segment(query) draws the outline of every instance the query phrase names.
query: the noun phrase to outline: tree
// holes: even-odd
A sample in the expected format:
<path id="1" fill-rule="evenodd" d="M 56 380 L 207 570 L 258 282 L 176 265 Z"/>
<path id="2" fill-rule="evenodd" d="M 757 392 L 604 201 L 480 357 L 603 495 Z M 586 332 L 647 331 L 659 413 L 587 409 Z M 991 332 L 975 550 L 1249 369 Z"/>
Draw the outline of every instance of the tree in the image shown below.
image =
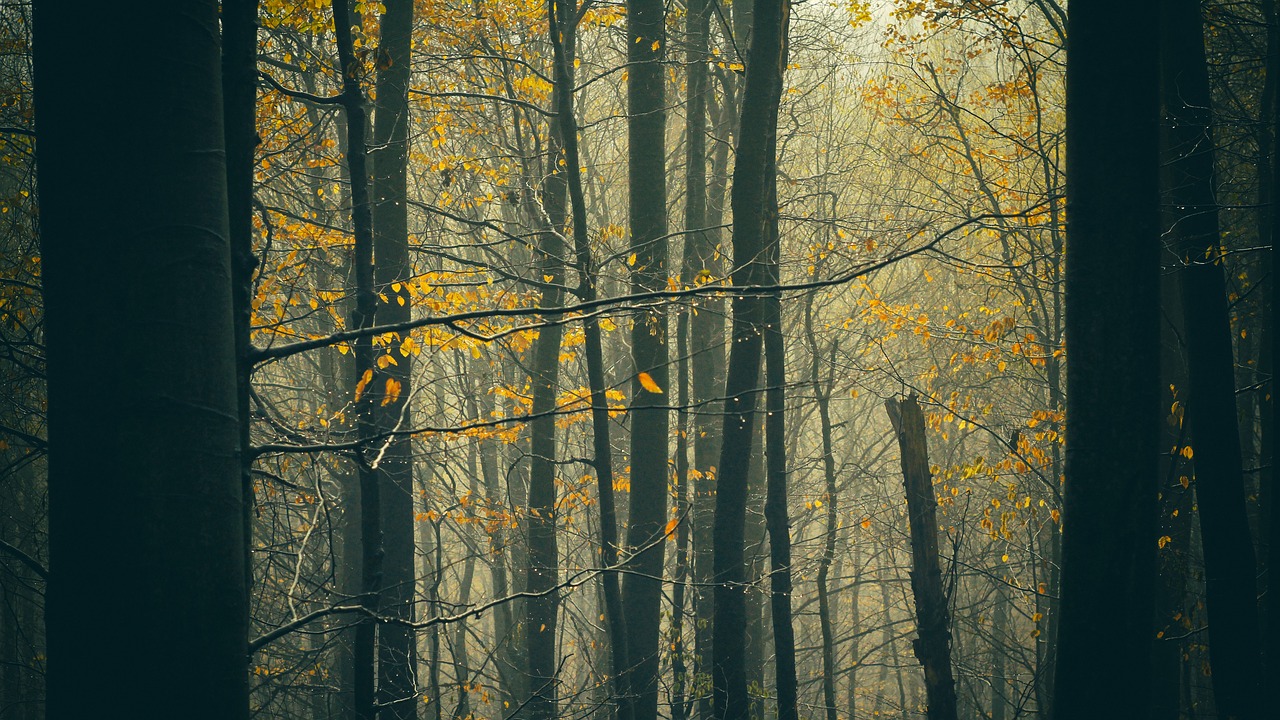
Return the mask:
<path id="1" fill-rule="evenodd" d="M 731 343 L 725 385 L 725 417 L 716 494 L 713 548 L 714 613 L 712 652 L 713 709 L 716 720 L 743 720 L 749 716 L 745 654 L 746 598 L 744 535 L 747 494 L 765 327 L 768 317 L 767 303 L 761 296 L 744 294 L 733 296 Z M 732 276 L 734 286 L 765 286 L 771 279 L 766 257 L 768 199 L 777 195 L 768 185 L 776 180 L 770 169 L 782 84 L 787 2 L 762 2 L 754 8 L 754 26 L 749 54 L 732 194 L 734 270 Z"/>
<path id="2" fill-rule="evenodd" d="M 668 449 L 669 417 L 662 394 L 670 389 L 666 313 L 661 306 L 641 312 L 633 320 L 631 343 L 635 375 L 631 385 L 630 429 L 631 499 L 627 541 L 632 553 L 622 585 L 622 601 L 627 623 L 627 657 L 633 669 L 624 684 L 633 695 L 633 720 L 656 720 L 658 716 L 659 636 L 665 545 L 663 541 L 668 505 L 669 453 Z M 635 293 L 665 289 L 668 275 L 666 161 L 666 69 L 667 41 L 665 4 L 660 0 L 627 0 L 628 116 L 628 217 L 630 233 L 631 291 Z"/>
<path id="3" fill-rule="evenodd" d="M 407 285 L 414 275 L 409 256 L 407 179 L 408 157 L 410 54 L 414 12 L 412 0 L 388 0 L 380 25 L 373 135 L 372 219 L 374 289 L 381 301 L 376 320 L 387 325 L 411 319 L 411 297 Z M 414 465 L 410 438 L 400 434 L 378 442 L 381 523 L 385 547 L 383 613 L 400 620 L 414 620 L 415 547 L 414 542 Z M 404 625 L 388 624 L 379 629 L 379 705 L 384 707 L 381 717 L 405 720 L 416 717 L 419 705 L 416 677 L 417 658 L 415 633 Z M 402 338 L 389 344 L 387 356 L 391 358 L 378 385 L 369 388 L 371 397 L 377 399 L 377 432 L 398 432 L 412 425 L 411 404 L 413 355 Z"/>
<path id="4" fill-rule="evenodd" d="M 1159 10 L 1157 2 L 1136 2 L 1119 5 L 1075 3 L 1069 16 L 1067 90 L 1067 158 L 1069 239 L 1066 258 L 1067 436 L 1063 522 L 1063 559 L 1060 634 L 1052 716 L 1059 720 L 1095 716 L 1101 706 L 1116 717 L 1140 717 L 1147 713 L 1156 540 L 1154 523 L 1158 436 L 1153 419 L 1158 395 L 1158 317 L 1157 46 L 1151 20 Z"/>
<path id="5" fill-rule="evenodd" d="M 1187 416 L 1194 455 L 1196 493 L 1204 555 L 1207 609 L 1213 636 L 1209 646 L 1215 704 L 1224 717 L 1253 718 L 1261 713 L 1260 656 L 1255 554 L 1246 514 L 1245 487 L 1236 401 L 1234 359 L 1215 185 L 1212 107 L 1199 0 L 1181 0 L 1165 4 L 1160 18 L 1164 56 L 1161 99 L 1168 124 L 1163 130 L 1162 164 L 1167 185 L 1168 223 L 1172 249 L 1177 257 L 1187 357 Z"/>
<path id="6" fill-rule="evenodd" d="M 35 8 L 36 70 L 49 387 L 51 571 L 47 610 L 49 646 L 48 711 L 50 718 L 137 714 L 140 708 L 178 708 L 196 718 L 247 718 L 247 603 L 233 320 L 217 2 L 147 2 L 126 13 L 106 4 L 76 9 L 43 2 Z M 89 63 L 73 62 L 88 47 L 105 48 Z M 86 115 L 84 103 L 111 111 Z"/>

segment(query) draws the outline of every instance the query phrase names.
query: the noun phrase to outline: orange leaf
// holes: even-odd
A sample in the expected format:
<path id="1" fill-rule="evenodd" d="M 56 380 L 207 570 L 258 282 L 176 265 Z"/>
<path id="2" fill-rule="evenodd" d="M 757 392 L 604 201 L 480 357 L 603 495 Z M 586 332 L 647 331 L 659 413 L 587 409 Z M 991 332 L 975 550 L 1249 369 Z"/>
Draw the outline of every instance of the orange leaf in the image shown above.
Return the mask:
<path id="1" fill-rule="evenodd" d="M 667 539 L 673 538 L 675 530 L 679 524 L 679 517 L 674 517 L 665 524 L 664 534 Z"/>
<path id="2" fill-rule="evenodd" d="M 640 372 L 638 375 L 638 379 L 642 387 L 650 393 L 659 394 L 664 394 L 662 389 L 647 372 Z"/>
<path id="3" fill-rule="evenodd" d="M 366 369 L 363 374 L 355 389 L 355 393 L 354 398 L 356 402 L 359 402 L 365 388 L 372 379 L 373 374 L 371 369 Z"/>

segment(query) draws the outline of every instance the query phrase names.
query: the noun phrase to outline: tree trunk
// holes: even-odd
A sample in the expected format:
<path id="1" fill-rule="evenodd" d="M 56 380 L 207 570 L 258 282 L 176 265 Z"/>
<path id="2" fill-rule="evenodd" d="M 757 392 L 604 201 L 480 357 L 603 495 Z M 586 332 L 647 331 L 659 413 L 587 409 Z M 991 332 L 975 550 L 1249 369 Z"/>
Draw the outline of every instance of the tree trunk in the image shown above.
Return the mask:
<path id="1" fill-rule="evenodd" d="M 1160 4 L 1151 0 L 1121 5 L 1077 4 L 1069 15 L 1067 95 L 1067 189 L 1070 230 L 1066 261 L 1067 414 L 1062 585 L 1052 716 L 1057 720 L 1091 717 L 1104 705 L 1114 717 L 1141 717 L 1147 713 L 1153 606 L 1151 601 L 1155 566 L 1155 484 L 1158 438 L 1154 422 L 1158 393 L 1158 342 L 1157 45 L 1152 23 Z"/>
<path id="2" fill-rule="evenodd" d="M 75 7 L 42 2 L 34 8 L 35 102 L 38 109 L 40 211 L 48 383 L 50 575 L 46 609 L 48 636 L 47 711 L 53 719 L 136 716 L 141 708 L 181 708 L 187 718 L 248 718 L 247 600 L 231 266 L 217 3 L 208 0 L 185 3 L 143 2 L 124 11 L 112 3 Z M 99 48 L 92 62 L 70 62 L 90 47 Z M 97 594 L 89 611 L 84 593 L 110 589 Z M 102 110 L 87 119 L 86 107 Z"/>
<path id="3" fill-rule="evenodd" d="M 658 710 L 659 638 L 664 548 L 663 536 L 668 504 L 668 452 L 669 414 L 662 394 L 647 389 L 639 378 L 645 372 L 658 389 L 669 390 L 666 314 L 660 308 L 635 316 L 631 334 L 635 378 L 632 382 L 630 413 L 631 500 L 627 542 L 633 553 L 622 586 L 622 599 L 627 625 L 628 679 L 623 682 L 635 700 L 632 709 L 634 720 L 656 720 Z M 663 0 L 628 0 L 628 147 L 630 247 L 636 262 L 631 266 L 631 286 L 635 293 L 665 288 L 668 272 L 665 148 L 666 18 Z"/>
<path id="4" fill-rule="evenodd" d="M 838 711 L 836 700 L 836 641 L 830 589 L 830 571 L 834 561 L 839 527 L 837 484 L 830 405 L 831 394 L 834 383 L 835 362 L 838 340 L 833 343 L 825 381 L 820 376 L 822 357 L 813 325 L 813 304 L 814 296 L 810 296 L 805 312 L 805 333 L 811 356 L 809 383 L 813 389 L 819 424 L 823 468 L 824 490 L 822 498 L 825 515 L 823 548 L 819 561 L 816 585 L 819 607 L 819 622 L 822 640 L 823 698 L 827 720 L 838 720 Z M 849 672 L 851 677 L 849 709 L 851 716 L 853 711 L 852 693 L 855 687 L 853 677 L 856 672 L 857 653 L 855 649 Z M 855 619 L 852 629 L 855 647 L 858 629 L 855 610 Z M 852 590 L 856 599 L 858 591 L 856 581 Z"/>
<path id="5" fill-rule="evenodd" d="M 554 63 L 555 87 L 566 89 L 556 95 L 559 135 L 565 155 L 565 170 L 572 222 L 576 267 L 579 283 L 576 293 L 580 302 L 592 302 L 597 296 L 595 269 L 591 249 L 583 188 L 577 124 L 575 112 L 573 63 L 576 55 L 576 1 L 557 3 L 552 0 L 549 12 Z M 618 564 L 618 540 L 610 425 L 600 325 L 597 316 L 584 319 L 584 347 L 590 396 L 593 458 L 599 504 L 601 560 L 604 567 L 612 568 Z M 620 583 L 616 570 L 601 573 L 606 618 L 610 643 L 613 695 L 617 704 L 617 720 L 630 720 L 630 693 L 626 687 L 628 662 L 627 642 Z"/>
<path id="6" fill-rule="evenodd" d="M 743 629 L 746 624 L 744 537 L 748 472 L 753 440 L 766 307 L 759 295 L 736 295 L 732 302 L 732 338 L 726 384 L 723 441 L 717 481 L 713 548 L 714 618 L 712 649 L 713 708 L 715 720 L 746 720 L 749 716 Z M 761 1 L 754 11 L 756 28 L 750 50 L 732 194 L 734 271 L 734 286 L 760 286 L 770 281 L 764 258 L 765 209 L 769 139 L 775 135 L 781 87 L 783 35 L 786 0 Z"/>
<path id="7" fill-rule="evenodd" d="M 244 501 L 244 541 L 246 588 L 252 587 L 252 517 L 253 503 L 252 455 L 247 450 L 251 445 L 251 380 L 253 371 L 251 333 L 253 277 L 257 262 L 253 247 L 254 153 L 259 141 L 256 130 L 257 65 L 257 0 L 224 0 L 221 11 L 223 45 L 222 74 L 224 133 L 226 142 L 229 233 L 231 256 L 233 315 L 236 357 L 236 375 L 237 417 L 239 427 L 241 490 Z"/>
<path id="8" fill-rule="evenodd" d="M 765 305 L 764 349 L 766 370 L 766 398 L 765 441 L 767 457 L 765 517 L 770 540 L 770 603 L 774 644 L 777 720 L 798 720 L 795 638 L 792 621 L 791 598 L 792 591 L 790 526 L 787 499 L 785 368 L 785 341 L 782 328 L 781 293 L 772 293 L 762 299 Z M 780 285 L 778 207 L 776 191 L 776 131 L 770 136 L 766 159 L 765 253 L 769 283 Z M 780 67 L 786 66 L 789 5 L 784 4 L 781 33 Z"/>
<path id="9" fill-rule="evenodd" d="M 407 189 L 410 59 L 413 12 L 413 0 L 386 0 L 379 38 L 373 142 L 377 150 L 373 155 L 373 225 L 375 292 L 386 299 L 377 310 L 379 324 L 406 322 L 412 317 L 408 282 L 414 276 L 409 256 Z M 411 438 L 403 434 L 378 443 L 378 468 L 385 553 L 381 607 L 384 615 L 403 620 L 414 620 L 414 489 Z M 409 720 L 418 714 L 416 637 L 413 630 L 403 625 L 383 624 L 378 631 L 378 700 L 383 720 Z M 368 389 L 377 400 L 377 427 L 380 434 L 412 427 L 410 403 L 413 353 L 399 351 L 399 343 L 393 342 L 387 352 L 394 361 L 383 370 L 381 383 Z"/>
<path id="10" fill-rule="evenodd" d="M 951 632 L 947 598 L 942 585 L 936 521 L 937 496 L 934 492 L 927 451 L 924 416 L 912 394 L 902 401 L 887 400 L 886 407 L 899 443 L 909 517 L 912 558 L 911 584 L 916 606 L 918 638 L 913 644 L 914 654 L 924 668 L 929 720 L 955 720 L 957 716 L 955 686 L 951 664 Z"/>
<path id="11" fill-rule="evenodd" d="M 375 322 L 376 302 L 373 281 L 373 228 L 367 157 L 365 96 L 360 84 L 360 62 L 355 54 L 350 22 L 351 12 L 347 0 L 335 0 L 332 8 L 336 41 L 343 81 L 341 99 L 347 130 L 347 166 L 351 189 L 351 206 L 354 241 L 353 267 L 356 289 L 356 299 L 351 325 L 361 329 L 371 327 Z M 360 501 L 361 575 L 361 604 L 368 616 L 376 615 L 380 610 L 384 549 L 382 531 L 379 474 L 373 464 L 377 450 L 366 444 L 357 457 Z M 373 720 L 377 714 L 377 686 L 375 657 L 377 640 L 377 626 L 372 617 L 365 617 L 356 628 L 354 654 L 354 702 L 357 715 L 365 720 Z M 365 391 L 355 402 L 358 434 L 361 438 L 370 439 L 377 431 L 374 397 L 380 380 L 376 371 L 372 336 L 355 341 L 355 367 Z"/>
<path id="12" fill-rule="evenodd" d="M 1162 20 L 1163 63 L 1162 100 L 1169 122 L 1164 131 L 1163 155 L 1171 242 L 1182 265 L 1179 270 L 1188 364 L 1187 420 L 1194 452 L 1195 485 L 1205 563 L 1206 601 L 1211 636 L 1209 646 L 1215 702 L 1223 717 L 1253 718 L 1260 716 L 1260 649 L 1256 594 L 1256 558 L 1249 530 L 1235 388 L 1234 362 L 1215 186 L 1211 101 L 1199 0 L 1178 0 L 1164 4 Z"/>

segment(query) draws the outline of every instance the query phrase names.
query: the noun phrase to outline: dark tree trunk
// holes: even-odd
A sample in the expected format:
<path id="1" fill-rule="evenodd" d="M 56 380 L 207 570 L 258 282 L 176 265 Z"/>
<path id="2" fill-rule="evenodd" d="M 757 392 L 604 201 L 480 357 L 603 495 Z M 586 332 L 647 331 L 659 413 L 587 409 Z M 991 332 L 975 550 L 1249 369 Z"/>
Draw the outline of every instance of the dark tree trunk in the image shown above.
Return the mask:
<path id="1" fill-rule="evenodd" d="M 49 718 L 125 717 L 179 707 L 187 718 L 248 718 L 247 601 L 231 262 L 217 2 L 142 2 L 123 10 L 112 3 L 77 6 L 42 2 L 34 8 L 35 76 L 48 389 L 50 573 L 46 610 L 48 634 L 47 710 Z M 92 62 L 74 62 L 88 48 L 96 48 Z"/>
<path id="2" fill-rule="evenodd" d="M 899 445 L 909 517 L 912 558 L 911 582 L 916 608 L 918 639 L 913 642 L 914 654 L 923 666 L 928 703 L 928 720 L 957 720 L 957 705 L 951 661 L 951 632 L 947 597 L 942 585 L 936 515 L 937 501 L 929 465 L 924 416 L 912 394 L 902 401 L 888 400 L 886 405 Z"/>
<path id="3" fill-rule="evenodd" d="M 347 0 L 334 0 L 332 9 L 336 41 L 343 81 L 341 101 L 345 116 L 347 135 L 346 162 L 351 190 L 351 207 L 354 244 L 352 271 L 355 279 L 356 297 L 351 326 L 360 329 L 371 327 L 375 323 L 376 301 L 373 272 L 373 225 L 369 181 L 367 130 L 368 120 L 361 80 L 361 64 L 355 53 L 350 21 L 351 11 Z M 354 702 L 357 715 L 364 720 L 373 720 L 377 715 L 377 690 L 376 663 L 377 625 L 372 618 L 380 609 L 384 554 L 379 474 L 373 464 L 378 449 L 367 443 L 357 458 L 360 502 L 361 580 L 360 603 L 368 616 L 356 628 L 353 656 L 354 672 Z M 364 385 L 361 397 L 355 399 L 357 429 L 360 437 L 369 439 L 377 432 L 375 403 L 376 389 L 381 383 L 375 364 L 373 337 L 365 337 L 354 342 L 355 371 L 360 375 L 357 386 Z"/>
<path id="4" fill-rule="evenodd" d="M 1003 588 L 997 587 L 992 623 L 991 663 L 992 671 L 990 702 L 991 707 L 990 716 L 991 720 L 1006 720 L 1009 701 L 1010 686 L 1006 678 L 1006 658 L 1008 651 L 1005 641 L 1009 636 L 1009 600 Z"/>
<path id="5" fill-rule="evenodd" d="M 659 638 L 664 550 L 663 537 L 667 511 L 669 413 L 662 395 L 645 388 L 638 375 L 645 372 L 661 390 L 669 390 L 666 314 L 658 308 L 635 317 L 631 335 L 634 370 L 629 417 L 631 428 L 631 500 L 627 542 L 633 553 L 622 586 L 622 600 L 627 623 L 627 650 L 631 671 L 624 683 L 634 699 L 632 710 L 634 720 L 656 720 L 658 710 Z M 629 217 L 631 250 L 635 259 L 631 269 L 632 290 L 640 293 L 664 288 L 668 279 L 665 148 L 666 18 L 663 0 L 628 0 L 628 119 Z"/>
<path id="6" fill-rule="evenodd" d="M 572 223 L 575 259 L 579 282 L 576 292 L 580 301 L 591 302 L 597 298 L 596 277 L 588 229 L 575 110 L 573 61 L 576 55 L 576 1 L 558 3 L 552 0 L 549 7 L 550 35 L 553 50 L 555 87 L 567 89 L 556 94 L 559 136 L 565 155 L 565 171 Z M 612 447 L 600 324 L 596 316 L 584 320 L 584 347 L 590 395 L 593 458 L 600 512 L 601 558 L 604 567 L 611 568 L 618 564 L 617 518 L 613 485 Z M 626 688 L 628 660 L 626 629 L 623 615 L 620 584 L 617 572 L 601 573 L 601 578 L 610 646 L 613 692 L 618 711 L 618 720 L 630 720 L 630 694 Z"/>
<path id="7" fill-rule="evenodd" d="M 733 329 L 726 385 L 723 442 L 717 482 L 713 549 L 714 615 L 712 650 L 713 713 L 716 720 L 745 720 L 749 715 L 743 630 L 746 625 L 746 602 L 744 582 L 744 530 L 749 462 L 753 440 L 764 326 L 767 318 L 765 301 L 757 295 L 737 295 L 732 302 Z M 732 194 L 734 271 L 733 282 L 735 286 L 757 286 L 769 283 L 769 274 L 764 258 L 768 163 L 768 150 L 774 146 L 770 139 L 776 135 L 777 112 L 781 89 L 785 0 L 761 1 L 754 9 L 755 29 L 750 51 Z"/>
<path id="8" fill-rule="evenodd" d="M 246 451 L 251 445 L 251 413 L 250 400 L 253 366 L 251 356 L 251 328 L 253 277 L 257 262 L 254 252 L 252 219 L 254 192 L 254 154 L 258 139 L 256 128 L 257 52 L 257 0 L 225 0 L 222 4 L 222 78 L 224 122 L 226 145 L 228 210 L 231 256 L 233 316 L 236 354 L 237 416 L 239 426 L 241 487 L 244 500 L 244 541 L 246 588 L 252 587 L 252 513 L 253 505 L 252 454 Z"/>
<path id="9" fill-rule="evenodd" d="M 557 716 L 557 688 L 556 633 L 559 605 L 558 591 L 554 589 L 559 580 L 555 473 L 558 450 L 554 411 L 559 384 L 559 361 L 563 325 L 556 324 L 541 330 L 534 344 L 533 389 L 531 434 L 528 530 L 529 556 L 526 591 L 539 594 L 527 599 L 525 605 L 525 630 L 528 641 L 529 698 L 526 709 L 529 720 L 549 720 Z M 546 229 L 539 234 L 538 265 L 535 276 L 551 285 L 542 292 L 542 306 L 557 307 L 564 303 L 565 270 L 563 232 L 566 228 L 567 206 L 567 160 L 561 140 L 566 134 L 557 118 L 550 129 L 541 207 L 545 212 Z M 549 31 L 558 24 L 562 28 L 572 28 L 572 10 L 568 4 L 560 5 L 549 1 Z M 552 101 L 557 107 L 564 103 L 563 94 L 572 92 L 571 87 L 555 84 Z"/>
<path id="10" fill-rule="evenodd" d="M 1160 487 L 1158 533 L 1163 540 L 1158 540 L 1155 624 L 1157 638 L 1153 651 L 1152 699 L 1149 720 L 1178 720 L 1181 714 L 1181 680 L 1183 643 L 1171 638 L 1185 634 L 1181 620 L 1185 619 L 1186 585 L 1192 566 L 1191 529 L 1193 514 L 1189 463 L 1179 452 L 1187 442 L 1182 402 L 1186 387 L 1185 353 L 1181 343 L 1184 335 L 1177 274 L 1165 273 L 1161 279 L 1162 312 L 1161 335 L 1161 401 L 1158 405 L 1156 421 L 1161 430 L 1161 450 L 1157 479 Z"/>
<path id="11" fill-rule="evenodd" d="M 719 456 L 718 398 L 724 365 L 723 300 L 710 297 L 696 300 L 681 317 L 681 336 L 688 339 L 689 399 L 692 403 L 691 426 L 681 425 L 690 435 L 693 450 L 692 477 L 683 478 L 691 497 L 692 553 L 691 570 L 694 586 L 695 627 L 693 632 L 695 652 L 694 677 L 707 673 L 711 656 L 711 531 L 713 519 L 712 481 Z M 722 272 L 715 250 L 721 233 L 707 229 L 708 225 L 719 224 L 719 216 L 711 223 L 712 210 L 709 206 L 707 168 L 708 101 L 711 96 L 708 65 L 711 9 L 707 0 L 689 0 L 686 22 L 687 70 L 685 201 L 685 238 L 681 272 L 684 286 L 703 284 L 719 278 Z M 711 718 L 709 693 L 699 694 L 698 717 L 702 720 Z"/>
<path id="12" fill-rule="evenodd" d="M 775 662 L 775 688 L 778 720 L 798 720 L 795 637 L 792 621 L 791 596 L 793 585 L 791 570 L 791 547 L 787 493 L 785 363 L 786 348 L 783 331 L 780 293 L 772 293 L 762 299 L 765 305 L 764 351 L 766 370 L 766 412 L 765 423 L 766 469 L 766 493 L 765 518 L 770 540 L 770 600 Z M 769 137 L 766 159 L 764 238 L 768 280 L 771 285 L 780 285 L 778 203 L 776 191 L 777 131 Z M 781 32 L 780 68 L 786 67 L 789 5 L 784 2 Z"/>
<path id="13" fill-rule="evenodd" d="M 1271 242 L 1271 292 L 1269 342 L 1272 377 L 1269 387 L 1269 424 L 1264 425 L 1264 443 L 1268 450 L 1268 467 L 1262 488 L 1264 504 L 1263 513 L 1267 552 L 1265 558 L 1266 563 L 1265 630 L 1266 673 L 1263 685 L 1272 688 L 1280 686 L 1280 580 L 1274 570 L 1276 557 L 1280 550 L 1280 518 L 1276 514 L 1278 494 L 1276 484 L 1280 474 L 1275 471 L 1276 446 L 1274 434 L 1280 430 L 1280 404 L 1278 400 L 1274 369 L 1280 358 L 1280 334 L 1276 324 L 1280 317 L 1277 304 L 1280 300 L 1280 282 L 1275 275 L 1276 268 L 1280 266 L 1276 259 L 1276 239 L 1280 237 L 1280 208 L 1275 206 L 1275 196 L 1280 190 L 1280 159 L 1276 155 L 1275 148 L 1280 147 L 1280 13 L 1273 3 L 1268 3 L 1268 77 L 1276 76 L 1275 84 L 1278 89 L 1273 95 L 1266 119 L 1272 126 L 1272 151 L 1270 161 L 1272 206 L 1268 215 L 1269 234 Z"/>
<path id="14" fill-rule="evenodd" d="M 1214 144 L 1208 71 L 1205 56 L 1203 27 L 1199 0 L 1175 0 L 1164 4 L 1162 19 L 1163 64 L 1162 99 L 1168 120 L 1162 148 L 1171 243 L 1178 258 L 1188 366 L 1187 420 L 1194 452 L 1195 486 L 1205 564 L 1206 602 L 1211 635 L 1209 647 L 1215 703 L 1223 717 L 1255 718 L 1260 712 L 1260 648 L 1256 593 L 1256 560 L 1248 524 L 1235 387 L 1235 369 L 1214 179 Z"/>
<path id="15" fill-rule="evenodd" d="M 830 596 L 829 575 L 834 558 L 838 529 L 838 498 L 836 490 L 836 475 L 830 409 L 831 377 L 824 384 L 819 377 L 820 360 L 810 312 L 806 317 L 806 328 L 813 351 L 810 379 L 814 390 L 820 425 L 820 434 L 823 459 L 824 492 L 822 498 L 825 510 L 825 534 L 822 554 L 820 558 L 816 582 L 819 606 L 819 619 L 822 641 L 823 697 L 827 720 L 839 720 L 836 700 L 835 633 Z M 853 676 L 857 669 L 855 665 L 850 667 L 850 693 L 854 691 Z M 853 633 L 859 632 L 855 621 Z M 856 599 L 857 590 L 855 583 L 854 593 Z M 854 663 L 858 659 L 854 653 Z"/>
<path id="16" fill-rule="evenodd" d="M 1070 234 L 1066 259 L 1067 417 L 1061 601 L 1052 716 L 1057 720 L 1091 717 L 1104 705 L 1114 717 L 1143 717 L 1148 713 L 1155 559 L 1155 482 L 1157 463 L 1158 341 L 1157 43 L 1153 23 L 1161 4 L 1150 0 L 1117 5 L 1073 4 L 1068 35 L 1067 197 Z"/>
<path id="17" fill-rule="evenodd" d="M 411 305 L 407 282 L 414 276 L 409 258 L 407 188 L 410 58 L 413 17 L 413 0 L 387 0 L 381 24 L 378 52 L 373 140 L 373 227 L 375 292 L 386 299 L 377 310 L 379 324 L 402 323 L 411 318 Z M 377 443 L 382 525 L 385 550 L 381 609 L 386 616 L 408 621 L 414 618 L 415 549 L 413 460 L 410 437 L 404 434 Z M 417 657 L 415 632 L 402 624 L 383 624 L 378 631 L 378 700 L 383 720 L 407 720 L 416 717 L 419 705 L 416 676 Z M 410 402 L 413 353 L 400 351 L 398 340 L 387 349 L 393 361 L 379 374 L 380 383 L 368 389 L 377 401 L 377 427 L 380 434 L 412 427 Z"/>

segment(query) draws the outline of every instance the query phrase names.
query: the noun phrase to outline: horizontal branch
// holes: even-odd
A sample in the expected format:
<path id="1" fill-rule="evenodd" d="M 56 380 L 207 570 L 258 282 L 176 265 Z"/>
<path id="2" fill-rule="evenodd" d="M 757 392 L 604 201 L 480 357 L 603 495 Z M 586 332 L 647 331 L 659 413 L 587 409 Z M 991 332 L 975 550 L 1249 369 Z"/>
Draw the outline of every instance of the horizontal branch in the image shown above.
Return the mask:
<path id="1" fill-rule="evenodd" d="M 540 316 L 544 318 L 563 318 L 568 315 L 648 301 L 666 301 L 706 296 L 727 296 L 766 295 L 820 289 L 842 285 L 900 261 L 928 251 L 945 239 L 965 228 L 998 217 L 1021 217 L 1031 212 L 1034 207 L 1022 212 L 1010 214 L 986 214 L 967 219 L 951 227 L 924 244 L 882 260 L 866 263 L 846 273 L 826 279 L 798 283 L 748 286 L 708 285 L 684 289 L 643 292 L 554 307 L 512 308 L 498 308 L 419 318 L 407 321 L 340 332 L 325 337 L 268 348 L 256 348 L 250 354 L 250 359 L 255 365 L 309 351 L 363 338 L 391 333 L 403 334 L 409 331 L 429 326 L 451 326 L 472 321 L 504 317 Z M 550 320 L 514 328 L 510 332 L 547 326 Z"/>

